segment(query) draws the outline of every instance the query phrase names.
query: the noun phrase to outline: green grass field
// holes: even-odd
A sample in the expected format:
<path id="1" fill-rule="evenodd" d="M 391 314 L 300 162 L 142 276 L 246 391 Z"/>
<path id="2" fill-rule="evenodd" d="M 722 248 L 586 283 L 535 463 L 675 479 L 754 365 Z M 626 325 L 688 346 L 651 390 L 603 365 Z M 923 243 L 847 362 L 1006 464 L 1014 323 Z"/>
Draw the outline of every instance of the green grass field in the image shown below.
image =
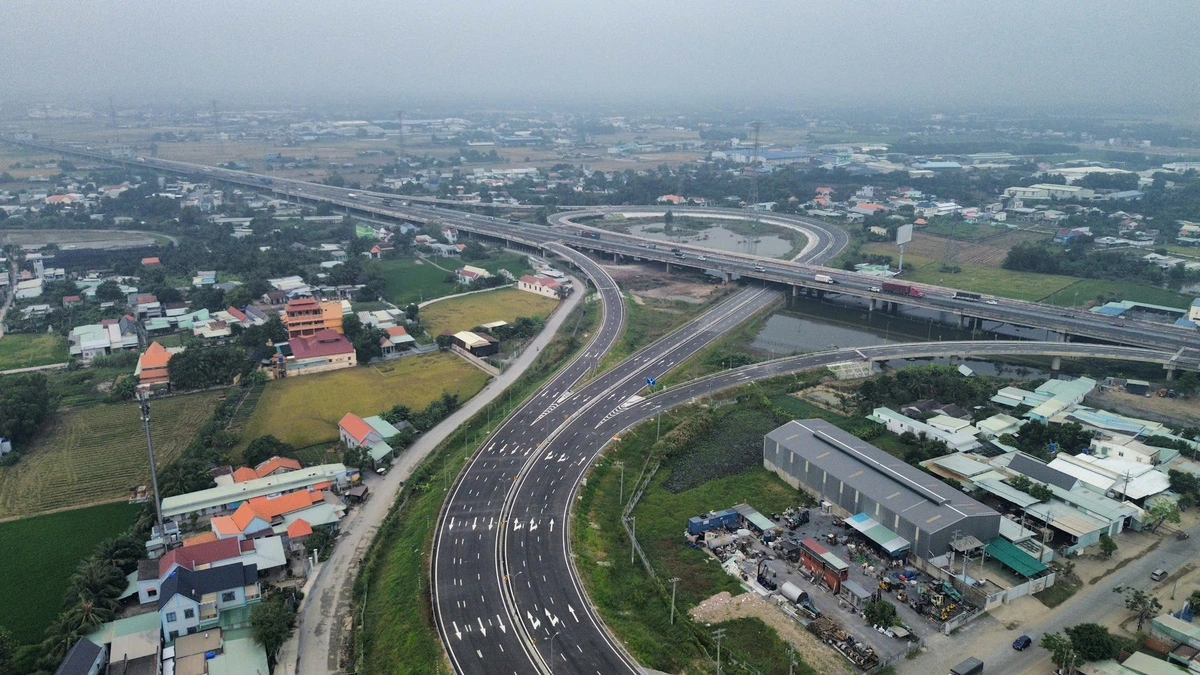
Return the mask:
<path id="1" fill-rule="evenodd" d="M 520 316 L 546 318 L 557 305 L 557 300 L 513 288 L 503 288 L 486 292 L 439 301 L 422 309 L 420 315 L 428 333 L 435 336 L 446 330 L 453 332 L 468 330 L 484 323 L 501 320 L 511 322 Z"/>
<path id="2" fill-rule="evenodd" d="M 386 283 L 385 292 L 387 300 L 401 307 L 413 302 L 421 302 L 453 294 L 458 290 L 455 282 L 446 282 L 447 270 L 455 270 L 468 263 L 486 269 L 496 275 L 500 269 L 505 269 L 518 277 L 530 270 L 526 256 L 505 251 L 492 253 L 488 260 L 465 263 L 456 258 L 433 258 L 428 261 L 409 259 L 382 260 L 376 263 L 382 271 Z"/>
<path id="3" fill-rule="evenodd" d="M 115 501 L 129 497 L 129 488 L 149 484 L 149 467 L 144 434 L 137 405 L 131 402 L 119 404 L 95 404 L 58 410 L 15 466 L 0 467 L 0 518 L 28 516 L 49 511 Z M 205 392 L 161 399 L 151 402 L 153 440 L 158 464 L 163 467 L 178 456 L 210 416 L 216 404 L 217 392 Z"/>
<path id="4" fill-rule="evenodd" d="M 1078 281 L 1073 277 L 1022 272 L 982 266 L 962 265 L 960 273 L 948 273 L 940 270 L 937 262 L 930 262 L 903 276 L 902 281 L 943 285 L 964 290 L 1023 300 L 1038 301 L 1051 295 Z"/>
<path id="5" fill-rule="evenodd" d="M 363 416 L 375 415 L 400 403 L 419 410 L 446 391 L 458 394 L 461 403 L 480 391 L 488 379 L 486 374 L 452 354 L 439 352 L 390 361 L 378 366 L 352 368 L 317 374 L 285 378 L 267 384 L 250 418 L 245 424 L 235 456 L 254 438 L 270 434 L 299 448 L 337 439 L 337 423 L 348 411 Z"/>
<path id="6" fill-rule="evenodd" d="M 1127 300 L 1178 308 L 1183 311 L 1190 307 L 1193 297 L 1172 290 L 1139 284 L 1097 279 L 1077 280 L 1044 300 L 1048 303 L 1061 306 L 1081 306 L 1089 302 L 1098 304 L 1099 297 L 1121 300 Z"/>
<path id="7" fill-rule="evenodd" d="M 386 296 L 389 301 L 401 307 L 414 303 L 454 293 L 455 284 L 444 282 L 447 272 L 434 266 L 430 263 L 411 259 L 380 260 L 376 264 L 380 267 L 386 283 L 385 290 Z M 454 267 L 452 263 L 444 266 L 450 269 Z"/>
<path id="8" fill-rule="evenodd" d="M 66 340 L 57 334 L 40 333 L 38 334 L 6 334 L 0 338 L 0 370 L 30 367 L 64 362 L 70 359 Z"/>
<path id="9" fill-rule="evenodd" d="M 17 640 L 26 645 L 42 640 L 44 628 L 57 616 L 68 581 L 79 563 L 90 555 L 99 541 L 122 534 L 133 524 L 142 506 L 120 503 L 103 505 L 0 523 L 0 573 L 0 624 L 13 632 Z"/>

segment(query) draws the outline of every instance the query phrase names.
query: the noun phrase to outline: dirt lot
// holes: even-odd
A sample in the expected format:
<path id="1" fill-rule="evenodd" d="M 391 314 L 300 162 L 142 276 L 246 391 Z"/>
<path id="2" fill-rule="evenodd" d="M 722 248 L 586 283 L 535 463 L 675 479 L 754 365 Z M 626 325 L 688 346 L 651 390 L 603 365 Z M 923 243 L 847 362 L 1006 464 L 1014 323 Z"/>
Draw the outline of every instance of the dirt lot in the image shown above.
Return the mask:
<path id="1" fill-rule="evenodd" d="M 628 265 L 604 265 L 605 269 L 622 288 L 637 296 L 661 300 L 687 302 L 697 304 L 703 303 L 719 288 L 721 284 L 695 281 L 688 278 L 667 273 L 656 265 L 646 264 L 632 264 Z"/>
<path id="2" fill-rule="evenodd" d="M 729 592 L 722 592 L 703 601 L 689 611 L 695 621 L 707 623 L 718 623 L 738 618 L 749 617 L 758 618 L 776 630 L 780 637 L 795 646 L 798 655 L 805 663 L 821 673 L 850 673 L 855 672 L 847 662 L 813 635 L 778 609 L 769 605 L 762 597 L 755 593 L 744 593 L 733 598 Z"/>
<path id="3" fill-rule="evenodd" d="M 1087 404 L 1132 416 L 1139 416 L 1175 426 L 1191 426 L 1200 425 L 1200 405 L 1195 399 L 1147 397 L 1135 395 L 1114 388 L 1107 391 L 1097 391 L 1088 396 Z"/>

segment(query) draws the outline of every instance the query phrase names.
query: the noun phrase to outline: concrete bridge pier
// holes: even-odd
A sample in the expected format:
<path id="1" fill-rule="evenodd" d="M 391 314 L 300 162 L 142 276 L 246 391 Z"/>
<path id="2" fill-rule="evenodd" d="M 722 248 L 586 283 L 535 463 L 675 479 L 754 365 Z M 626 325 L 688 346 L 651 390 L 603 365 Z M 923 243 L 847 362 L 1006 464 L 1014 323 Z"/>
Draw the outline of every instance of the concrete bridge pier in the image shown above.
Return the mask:
<path id="1" fill-rule="evenodd" d="M 890 313 L 894 315 L 898 313 L 899 303 L 894 301 L 890 303 L 890 310 L 889 308 Z"/>
<path id="2" fill-rule="evenodd" d="M 875 311 L 876 307 L 876 299 L 872 297 L 869 301 L 869 310 L 867 311 L 871 312 Z"/>
<path id="3" fill-rule="evenodd" d="M 1176 366 L 1172 364 L 1165 365 L 1166 375 L 1166 381 L 1173 381 L 1175 377 L 1176 370 Z"/>
<path id="4" fill-rule="evenodd" d="M 825 291 L 823 290 L 817 289 L 816 294 L 818 299 L 824 299 L 825 295 Z"/>
<path id="5" fill-rule="evenodd" d="M 1052 358 L 1051 367 L 1052 372 L 1058 372 L 1061 368 L 1061 356 L 1056 356 Z"/>

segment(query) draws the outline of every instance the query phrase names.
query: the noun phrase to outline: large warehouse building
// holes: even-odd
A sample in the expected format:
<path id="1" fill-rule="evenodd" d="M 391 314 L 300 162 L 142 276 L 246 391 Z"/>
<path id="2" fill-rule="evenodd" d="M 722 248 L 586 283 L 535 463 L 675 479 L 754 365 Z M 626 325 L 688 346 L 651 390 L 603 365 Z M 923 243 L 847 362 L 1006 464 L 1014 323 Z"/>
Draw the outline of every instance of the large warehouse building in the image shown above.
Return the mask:
<path id="1" fill-rule="evenodd" d="M 913 554 L 933 562 L 951 551 L 951 541 L 973 535 L 981 543 L 998 538 L 1001 518 L 999 513 L 933 477 L 823 420 L 808 419 L 789 422 L 764 437 L 764 466 L 790 484 L 834 505 L 846 517 L 862 514 L 907 541 Z"/>

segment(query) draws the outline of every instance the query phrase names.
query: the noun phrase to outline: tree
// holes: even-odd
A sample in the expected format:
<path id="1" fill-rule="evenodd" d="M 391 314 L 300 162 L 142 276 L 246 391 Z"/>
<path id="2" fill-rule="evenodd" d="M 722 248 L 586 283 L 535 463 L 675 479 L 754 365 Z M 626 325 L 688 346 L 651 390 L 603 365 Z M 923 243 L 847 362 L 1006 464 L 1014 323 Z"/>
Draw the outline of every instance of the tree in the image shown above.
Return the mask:
<path id="1" fill-rule="evenodd" d="M 0 673 L 6 674 L 11 672 L 12 667 L 19 644 L 13 634 L 5 626 L 0 626 Z"/>
<path id="2" fill-rule="evenodd" d="M 368 471 L 372 465 L 372 461 L 366 449 L 361 446 L 356 446 L 343 449 L 342 454 L 342 462 L 345 466 L 356 468 L 363 472 Z"/>
<path id="3" fill-rule="evenodd" d="M 191 348 L 174 355 L 168 363 L 168 372 L 172 385 L 180 390 L 199 389 L 230 384 L 236 376 L 249 369 L 250 364 L 244 351 L 239 348 L 231 346 Z"/>
<path id="4" fill-rule="evenodd" d="M 1050 653 L 1052 661 L 1065 673 L 1073 673 L 1078 662 L 1078 658 L 1075 653 L 1070 639 L 1056 632 L 1044 633 L 1039 644 Z"/>
<path id="5" fill-rule="evenodd" d="M 874 626 L 879 626 L 886 629 L 895 624 L 896 620 L 896 608 L 892 603 L 886 600 L 880 599 L 868 603 L 865 608 L 864 613 L 866 619 L 868 623 Z"/>
<path id="6" fill-rule="evenodd" d="M 103 302 L 119 302 L 124 303 L 126 299 L 125 295 L 121 290 L 119 285 L 116 281 L 108 280 L 101 283 L 96 289 L 95 296 L 98 301 Z"/>
<path id="7" fill-rule="evenodd" d="M 1164 522 L 1170 522 L 1174 524 L 1180 523 L 1181 517 L 1177 503 L 1164 499 L 1159 499 L 1150 504 L 1146 509 L 1151 518 L 1155 523 L 1151 532 L 1156 532 L 1159 526 Z"/>
<path id="8" fill-rule="evenodd" d="M 295 616 L 295 612 L 285 603 L 282 595 L 276 594 L 254 606 L 251 612 L 250 621 L 254 640 L 264 647 L 271 665 L 273 669 L 277 652 L 284 642 L 290 637 Z"/>
<path id="9" fill-rule="evenodd" d="M 1065 628 L 1065 632 L 1070 639 L 1071 647 L 1080 660 L 1088 662 L 1109 659 L 1115 656 L 1120 645 L 1118 638 L 1110 634 L 1106 627 L 1093 623 L 1083 623 Z"/>
<path id="10" fill-rule="evenodd" d="M 448 351 L 453 344 L 453 340 L 452 336 L 445 334 L 439 334 L 435 339 L 438 349 L 442 351 Z"/>
<path id="11" fill-rule="evenodd" d="M 253 467 L 275 456 L 286 457 L 294 457 L 295 449 L 291 444 L 281 441 L 273 435 L 266 435 L 253 439 L 242 453 L 244 465 Z"/>
<path id="12" fill-rule="evenodd" d="M 417 322 L 419 318 L 419 314 L 420 310 L 418 305 L 415 303 L 410 303 L 405 309 L 406 318 L 410 322 Z"/>
<path id="13" fill-rule="evenodd" d="M 0 377 L 0 436 L 7 437 L 15 444 L 28 440 L 36 433 L 43 421 L 52 409 L 52 404 L 46 376 L 39 373 L 25 373 Z"/>
<path id="14" fill-rule="evenodd" d="M 1137 620 L 1137 631 L 1141 632 L 1145 622 L 1157 616 L 1162 610 L 1162 606 L 1157 597 L 1148 594 L 1141 589 L 1133 588 L 1127 588 L 1125 596 L 1125 607 L 1133 613 Z"/>
<path id="15" fill-rule="evenodd" d="M 97 547 L 94 556 L 96 560 L 113 566 L 121 570 L 125 575 L 137 570 L 139 561 L 146 556 L 145 544 L 140 539 L 127 535 L 103 540 Z"/>
<path id="16" fill-rule="evenodd" d="M 1100 535 L 1099 542 L 1101 553 L 1106 558 L 1110 558 L 1117 551 L 1118 546 L 1114 539 L 1106 533 Z"/>

